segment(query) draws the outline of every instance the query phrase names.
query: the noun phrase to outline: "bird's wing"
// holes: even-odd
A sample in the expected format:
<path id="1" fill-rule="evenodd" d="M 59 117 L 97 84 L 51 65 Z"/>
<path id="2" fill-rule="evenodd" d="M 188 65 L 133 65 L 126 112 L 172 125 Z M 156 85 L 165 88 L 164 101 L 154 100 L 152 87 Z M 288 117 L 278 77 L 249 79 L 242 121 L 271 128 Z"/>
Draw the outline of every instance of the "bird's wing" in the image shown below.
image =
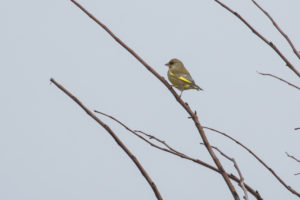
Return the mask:
<path id="1" fill-rule="evenodd" d="M 195 89 L 200 90 L 204 90 L 201 88 L 197 85 L 195 83 L 191 76 L 188 74 L 175 74 L 171 72 L 170 71 L 170 75 L 184 82 L 184 84 L 186 84 L 194 88 Z"/>
<path id="2" fill-rule="evenodd" d="M 177 78 L 183 81 L 188 84 L 194 84 L 194 81 L 190 75 L 184 74 L 175 74 L 177 75 L 174 74 Z"/>

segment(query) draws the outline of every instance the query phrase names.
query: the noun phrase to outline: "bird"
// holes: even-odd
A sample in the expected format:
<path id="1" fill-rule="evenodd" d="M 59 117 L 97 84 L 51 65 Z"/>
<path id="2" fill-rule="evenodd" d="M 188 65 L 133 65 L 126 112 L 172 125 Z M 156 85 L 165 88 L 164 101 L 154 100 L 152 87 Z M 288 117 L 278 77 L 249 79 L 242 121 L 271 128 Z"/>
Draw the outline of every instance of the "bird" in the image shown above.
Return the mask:
<path id="1" fill-rule="evenodd" d="M 164 64 L 169 68 L 168 73 L 168 78 L 172 85 L 173 86 L 181 91 L 180 96 L 179 94 L 180 98 L 184 90 L 194 89 L 199 90 L 204 90 L 197 85 L 196 85 L 193 79 L 190 74 L 184 66 L 184 65 L 179 59 L 175 58 L 172 58 L 168 63 Z"/>

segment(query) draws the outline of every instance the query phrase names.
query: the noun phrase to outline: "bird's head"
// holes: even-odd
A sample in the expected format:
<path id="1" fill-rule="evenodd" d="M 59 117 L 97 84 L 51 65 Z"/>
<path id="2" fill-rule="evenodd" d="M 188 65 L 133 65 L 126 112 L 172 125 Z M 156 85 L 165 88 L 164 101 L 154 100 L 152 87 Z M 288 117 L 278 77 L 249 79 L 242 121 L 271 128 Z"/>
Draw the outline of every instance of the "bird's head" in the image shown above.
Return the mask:
<path id="1" fill-rule="evenodd" d="M 171 59 L 168 63 L 164 64 L 170 68 L 177 67 L 175 66 L 182 65 L 182 62 L 178 59 L 175 58 Z"/>

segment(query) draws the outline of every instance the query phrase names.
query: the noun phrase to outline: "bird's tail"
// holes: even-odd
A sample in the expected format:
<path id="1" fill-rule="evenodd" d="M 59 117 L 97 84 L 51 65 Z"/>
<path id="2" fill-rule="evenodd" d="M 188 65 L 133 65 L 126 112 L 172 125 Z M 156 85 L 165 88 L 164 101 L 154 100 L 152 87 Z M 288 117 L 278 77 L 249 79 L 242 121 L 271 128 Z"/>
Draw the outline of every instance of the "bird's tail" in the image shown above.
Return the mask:
<path id="1" fill-rule="evenodd" d="M 204 90 L 198 86 L 199 85 L 194 84 L 193 87 L 194 89 L 199 90 Z"/>

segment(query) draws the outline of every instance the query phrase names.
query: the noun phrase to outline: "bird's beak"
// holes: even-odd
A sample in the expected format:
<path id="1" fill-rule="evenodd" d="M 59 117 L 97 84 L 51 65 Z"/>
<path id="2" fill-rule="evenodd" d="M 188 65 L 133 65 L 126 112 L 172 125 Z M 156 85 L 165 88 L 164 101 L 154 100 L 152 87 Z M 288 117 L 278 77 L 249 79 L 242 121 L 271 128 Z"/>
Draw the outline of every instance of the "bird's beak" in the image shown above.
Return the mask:
<path id="1" fill-rule="evenodd" d="M 171 64 L 167 63 L 164 65 L 169 67 L 170 65 Z"/>

